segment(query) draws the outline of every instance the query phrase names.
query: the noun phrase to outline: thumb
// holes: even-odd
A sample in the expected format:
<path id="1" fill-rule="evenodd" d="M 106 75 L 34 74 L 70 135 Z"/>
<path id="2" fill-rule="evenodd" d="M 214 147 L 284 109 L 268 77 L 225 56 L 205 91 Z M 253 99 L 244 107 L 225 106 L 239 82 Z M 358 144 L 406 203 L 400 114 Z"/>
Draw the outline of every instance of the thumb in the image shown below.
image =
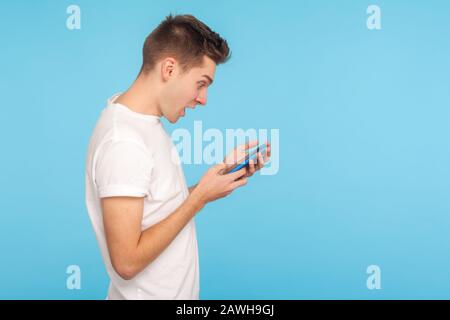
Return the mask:
<path id="1" fill-rule="evenodd" d="M 213 167 L 215 172 L 219 172 L 226 169 L 227 167 L 227 165 L 226 164 L 222 162 L 223 163 L 220 163 L 216 165 Z"/>

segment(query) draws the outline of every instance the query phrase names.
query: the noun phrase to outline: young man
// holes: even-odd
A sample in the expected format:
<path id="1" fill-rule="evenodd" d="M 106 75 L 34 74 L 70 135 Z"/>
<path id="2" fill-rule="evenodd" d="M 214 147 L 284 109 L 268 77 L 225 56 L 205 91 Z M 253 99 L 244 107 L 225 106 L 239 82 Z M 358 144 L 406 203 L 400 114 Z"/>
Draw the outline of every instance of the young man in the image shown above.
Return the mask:
<path id="1" fill-rule="evenodd" d="M 163 116 L 173 123 L 186 114 L 184 109 L 206 104 L 208 87 L 213 82 L 216 66 L 229 58 L 229 49 L 226 41 L 192 15 L 168 16 L 146 39 L 143 50 L 143 64 L 137 79 L 125 93 L 113 96 L 99 118 L 90 141 L 86 166 L 86 204 L 110 279 L 108 299 L 199 299 L 199 272 L 197 243 L 194 217 L 207 203 L 228 195 L 235 189 L 246 184 L 248 177 L 263 166 L 270 156 L 270 146 L 267 146 L 266 161 L 260 153 L 256 162 L 234 173 L 223 174 L 232 160 L 240 158 L 248 148 L 253 147 L 257 142 L 238 147 L 225 158 L 224 162 L 209 169 L 196 186 L 188 189 L 175 147 L 159 119 Z"/>

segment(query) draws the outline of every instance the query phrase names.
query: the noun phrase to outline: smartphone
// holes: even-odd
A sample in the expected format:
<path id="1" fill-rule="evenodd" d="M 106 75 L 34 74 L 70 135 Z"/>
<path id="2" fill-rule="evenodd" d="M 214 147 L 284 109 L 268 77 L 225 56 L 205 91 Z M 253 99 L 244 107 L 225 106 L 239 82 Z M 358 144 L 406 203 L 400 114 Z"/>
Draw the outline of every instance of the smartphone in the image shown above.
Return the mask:
<path id="1" fill-rule="evenodd" d="M 250 160 L 254 160 L 254 163 L 258 162 L 257 161 L 257 155 L 260 151 L 264 158 L 264 155 L 266 150 L 266 146 L 267 145 L 263 144 L 255 148 L 246 155 L 243 159 L 239 161 L 234 165 L 226 171 L 226 174 L 232 173 L 237 171 L 249 165 Z"/>

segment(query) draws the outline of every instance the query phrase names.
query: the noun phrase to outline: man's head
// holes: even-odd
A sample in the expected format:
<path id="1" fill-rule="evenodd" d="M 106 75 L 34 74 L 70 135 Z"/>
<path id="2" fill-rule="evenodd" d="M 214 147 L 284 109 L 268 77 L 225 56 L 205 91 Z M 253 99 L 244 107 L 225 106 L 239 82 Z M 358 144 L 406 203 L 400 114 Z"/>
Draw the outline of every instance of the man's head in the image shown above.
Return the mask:
<path id="1" fill-rule="evenodd" d="M 144 79 L 150 76 L 158 81 L 158 106 L 163 116 L 173 123 L 177 121 L 179 117 L 184 115 L 186 107 L 193 108 L 198 104 L 205 105 L 207 98 L 207 89 L 214 79 L 216 65 L 226 62 L 230 56 L 230 51 L 226 41 L 202 22 L 190 15 L 182 15 L 174 16 L 170 15 L 146 38 L 143 49 L 143 64 L 139 76 Z"/>

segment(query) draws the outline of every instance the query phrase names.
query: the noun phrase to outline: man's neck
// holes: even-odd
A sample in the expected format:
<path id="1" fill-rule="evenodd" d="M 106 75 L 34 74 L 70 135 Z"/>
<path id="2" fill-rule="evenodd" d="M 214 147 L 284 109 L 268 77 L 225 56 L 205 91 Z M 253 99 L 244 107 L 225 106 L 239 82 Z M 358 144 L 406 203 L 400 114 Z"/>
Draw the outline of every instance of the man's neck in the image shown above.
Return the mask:
<path id="1" fill-rule="evenodd" d="M 136 80 L 128 90 L 117 98 L 114 102 L 124 105 L 133 111 L 139 113 L 147 115 L 152 115 L 161 117 L 162 115 L 155 97 L 155 92 L 148 89 L 153 87 L 147 83 L 149 81 L 144 81 L 140 76 Z"/>

